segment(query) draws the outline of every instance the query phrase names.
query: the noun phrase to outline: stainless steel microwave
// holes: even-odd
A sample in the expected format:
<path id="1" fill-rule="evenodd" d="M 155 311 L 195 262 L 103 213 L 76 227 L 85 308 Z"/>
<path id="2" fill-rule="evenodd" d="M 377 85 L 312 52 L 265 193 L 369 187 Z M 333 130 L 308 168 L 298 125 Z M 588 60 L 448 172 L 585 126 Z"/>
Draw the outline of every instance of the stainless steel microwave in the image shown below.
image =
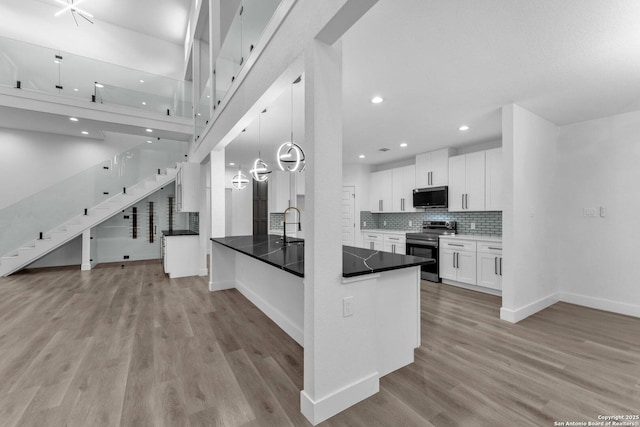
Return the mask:
<path id="1" fill-rule="evenodd" d="M 416 189 L 413 190 L 413 206 L 421 208 L 448 208 L 448 186 L 442 186 L 440 187 L 435 187 Z"/>

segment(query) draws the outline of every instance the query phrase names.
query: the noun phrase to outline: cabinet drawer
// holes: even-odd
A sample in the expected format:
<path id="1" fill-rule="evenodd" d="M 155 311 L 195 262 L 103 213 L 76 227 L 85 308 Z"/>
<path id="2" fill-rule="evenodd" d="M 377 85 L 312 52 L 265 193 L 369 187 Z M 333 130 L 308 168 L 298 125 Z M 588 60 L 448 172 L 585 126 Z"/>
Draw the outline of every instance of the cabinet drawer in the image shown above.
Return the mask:
<path id="1" fill-rule="evenodd" d="M 403 235 L 386 234 L 383 238 L 385 243 L 398 244 L 405 244 L 406 242 L 406 237 L 407 236 Z"/>
<path id="2" fill-rule="evenodd" d="M 470 241 L 447 239 L 440 239 L 440 246 L 443 248 L 449 249 L 457 251 L 471 251 L 476 252 L 476 241 Z"/>
<path id="3" fill-rule="evenodd" d="M 382 234 L 377 233 L 373 233 L 363 232 L 363 239 L 368 240 L 376 240 L 382 241 L 383 237 L 382 238 Z"/>
<path id="4" fill-rule="evenodd" d="M 502 242 L 478 242 L 477 245 L 477 252 L 491 253 L 500 255 L 502 251 Z"/>

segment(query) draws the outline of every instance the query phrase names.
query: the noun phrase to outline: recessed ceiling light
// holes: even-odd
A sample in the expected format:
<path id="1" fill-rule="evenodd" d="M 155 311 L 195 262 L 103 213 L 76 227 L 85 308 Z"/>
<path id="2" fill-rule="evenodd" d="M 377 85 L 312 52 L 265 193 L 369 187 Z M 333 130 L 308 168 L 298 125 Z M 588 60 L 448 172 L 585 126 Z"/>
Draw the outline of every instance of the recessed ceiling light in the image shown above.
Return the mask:
<path id="1" fill-rule="evenodd" d="M 79 121 L 78 120 L 78 118 L 72 117 L 70 117 L 69 120 L 75 122 Z"/>
<path id="2" fill-rule="evenodd" d="M 383 98 L 379 96 L 376 96 L 371 99 L 371 103 L 378 104 L 383 102 Z"/>
<path id="3" fill-rule="evenodd" d="M 72 89 L 76 92 L 77 92 L 80 90 L 77 88 Z"/>
<path id="4" fill-rule="evenodd" d="M 60 64 L 60 61 L 58 60 L 54 60 L 54 63 L 59 64 Z"/>
<path id="5" fill-rule="evenodd" d="M 404 147 L 403 148 L 408 146 L 408 144 L 404 142 L 400 144 L 400 147 Z"/>
<path id="6" fill-rule="evenodd" d="M 210 98 L 210 95 L 207 95 L 206 98 Z"/>
<path id="7" fill-rule="evenodd" d="M 144 83 L 145 81 L 141 79 L 139 81 L 140 83 Z"/>
<path id="8" fill-rule="evenodd" d="M 82 131 L 81 133 L 84 135 L 88 135 L 90 133 L 87 131 Z"/>
<path id="9" fill-rule="evenodd" d="M 146 105 L 146 102 L 144 101 L 143 100 L 142 105 Z"/>
<path id="10" fill-rule="evenodd" d="M 233 162 L 229 162 L 228 165 L 231 166 L 235 166 L 235 163 Z"/>
<path id="11" fill-rule="evenodd" d="M 461 131 L 465 131 L 469 130 L 469 126 L 467 125 L 463 125 L 459 127 L 460 132 Z"/>
<path id="12" fill-rule="evenodd" d="M 150 144 L 153 143 L 153 142 L 154 141 L 150 140 L 145 141 Z"/>
<path id="13" fill-rule="evenodd" d="M 149 133 L 153 132 L 153 130 L 148 128 L 147 127 L 146 132 L 150 132 Z"/>
<path id="14" fill-rule="evenodd" d="M 364 154 L 360 154 L 362 155 L 358 155 L 360 156 L 358 157 L 362 159 L 366 157 L 365 156 Z"/>
<path id="15" fill-rule="evenodd" d="M 95 87 L 100 88 L 104 88 L 104 85 L 96 82 L 95 85 Z"/>

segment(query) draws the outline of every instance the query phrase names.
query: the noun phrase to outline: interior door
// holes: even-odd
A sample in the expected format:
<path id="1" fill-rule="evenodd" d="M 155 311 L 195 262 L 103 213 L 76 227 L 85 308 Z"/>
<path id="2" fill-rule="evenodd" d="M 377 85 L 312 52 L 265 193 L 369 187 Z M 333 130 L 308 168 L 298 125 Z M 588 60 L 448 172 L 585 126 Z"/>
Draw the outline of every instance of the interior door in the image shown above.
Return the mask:
<path id="1" fill-rule="evenodd" d="M 355 187 L 351 186 L 344 186 L 342 192 L 342 245 L 355 246 Z"/>

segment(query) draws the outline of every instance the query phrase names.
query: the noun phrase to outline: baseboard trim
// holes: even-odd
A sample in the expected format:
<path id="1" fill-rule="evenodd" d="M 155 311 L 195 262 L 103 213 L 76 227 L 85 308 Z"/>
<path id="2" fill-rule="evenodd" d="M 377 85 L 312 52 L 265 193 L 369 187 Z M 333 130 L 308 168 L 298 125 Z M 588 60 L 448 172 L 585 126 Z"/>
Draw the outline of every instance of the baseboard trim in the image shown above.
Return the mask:
<path id="1" fill-rule="evenodd" d="M 502 296 L 501 290 L 492 289 L 476 285 L 471 285 L 459 282 L 446 279 L 442 279 L 442 284 L 459 287 L 465 289 L 474 291 L 488 294 L 498 296 Z"/>
<path id="2" fill-rule="evenodd" d="M 275 323 L 301 346 L 304 346 L 304 334 L 303 329 L 295 324 L 286 316 L 280 311 L 275 308 L 261 297 L 246 286 L 241 281 L 236 281 L 235 288 L 251 302 L 263 312 Z"/>
<path id="3" fill-rule="evenodd" d="M 88 271 L 92 269 L 92 263 L 85 263 L 81 264 L 81 271 Z"/>
<path id="4" fill-rule="evenodd" d="M 201 268 L 198 275 L 201 276 L 207 276 L 209 275 L 209 271 L 208 268 Z"/>
<path id="5" fill-rule="evenodd" d="M 214 291 L 222 290 L 231 289 L 235 288 L 235 282 L 231 280 L 227 280 L 223 281 L 216 281 L 218 282 L 209 281 L 209 290 L 213 292 Z"/>
<path id="6" fill-rule="evenodd" d="M 305 391 L 301 391 L 301 412 L 314 426 L 337 414 L 355 404 L 371 396 L 379 391 L 379 375 L 377 371 L 368 376 L 344 387 L 314 402 Z"/>
<path id="7" fill-rule="evenodd" d="M 569 303 L 596 309 L 635 317 L 640 317 L 640 305 L 631 304 L 610 300 L 583 295 L 565 292 L 560 292 L 560 300 Z"/>
<path id="8" fill-rule="evenodd" d="M 504 307 L 501 307 L 500 312 L 500 319 L 513 323 L 517 323 L 526 318 L 560 301 L 560 292 L 556 292 L 545 297 L 524 306 L 515 310 L 508 309 Z"/>

